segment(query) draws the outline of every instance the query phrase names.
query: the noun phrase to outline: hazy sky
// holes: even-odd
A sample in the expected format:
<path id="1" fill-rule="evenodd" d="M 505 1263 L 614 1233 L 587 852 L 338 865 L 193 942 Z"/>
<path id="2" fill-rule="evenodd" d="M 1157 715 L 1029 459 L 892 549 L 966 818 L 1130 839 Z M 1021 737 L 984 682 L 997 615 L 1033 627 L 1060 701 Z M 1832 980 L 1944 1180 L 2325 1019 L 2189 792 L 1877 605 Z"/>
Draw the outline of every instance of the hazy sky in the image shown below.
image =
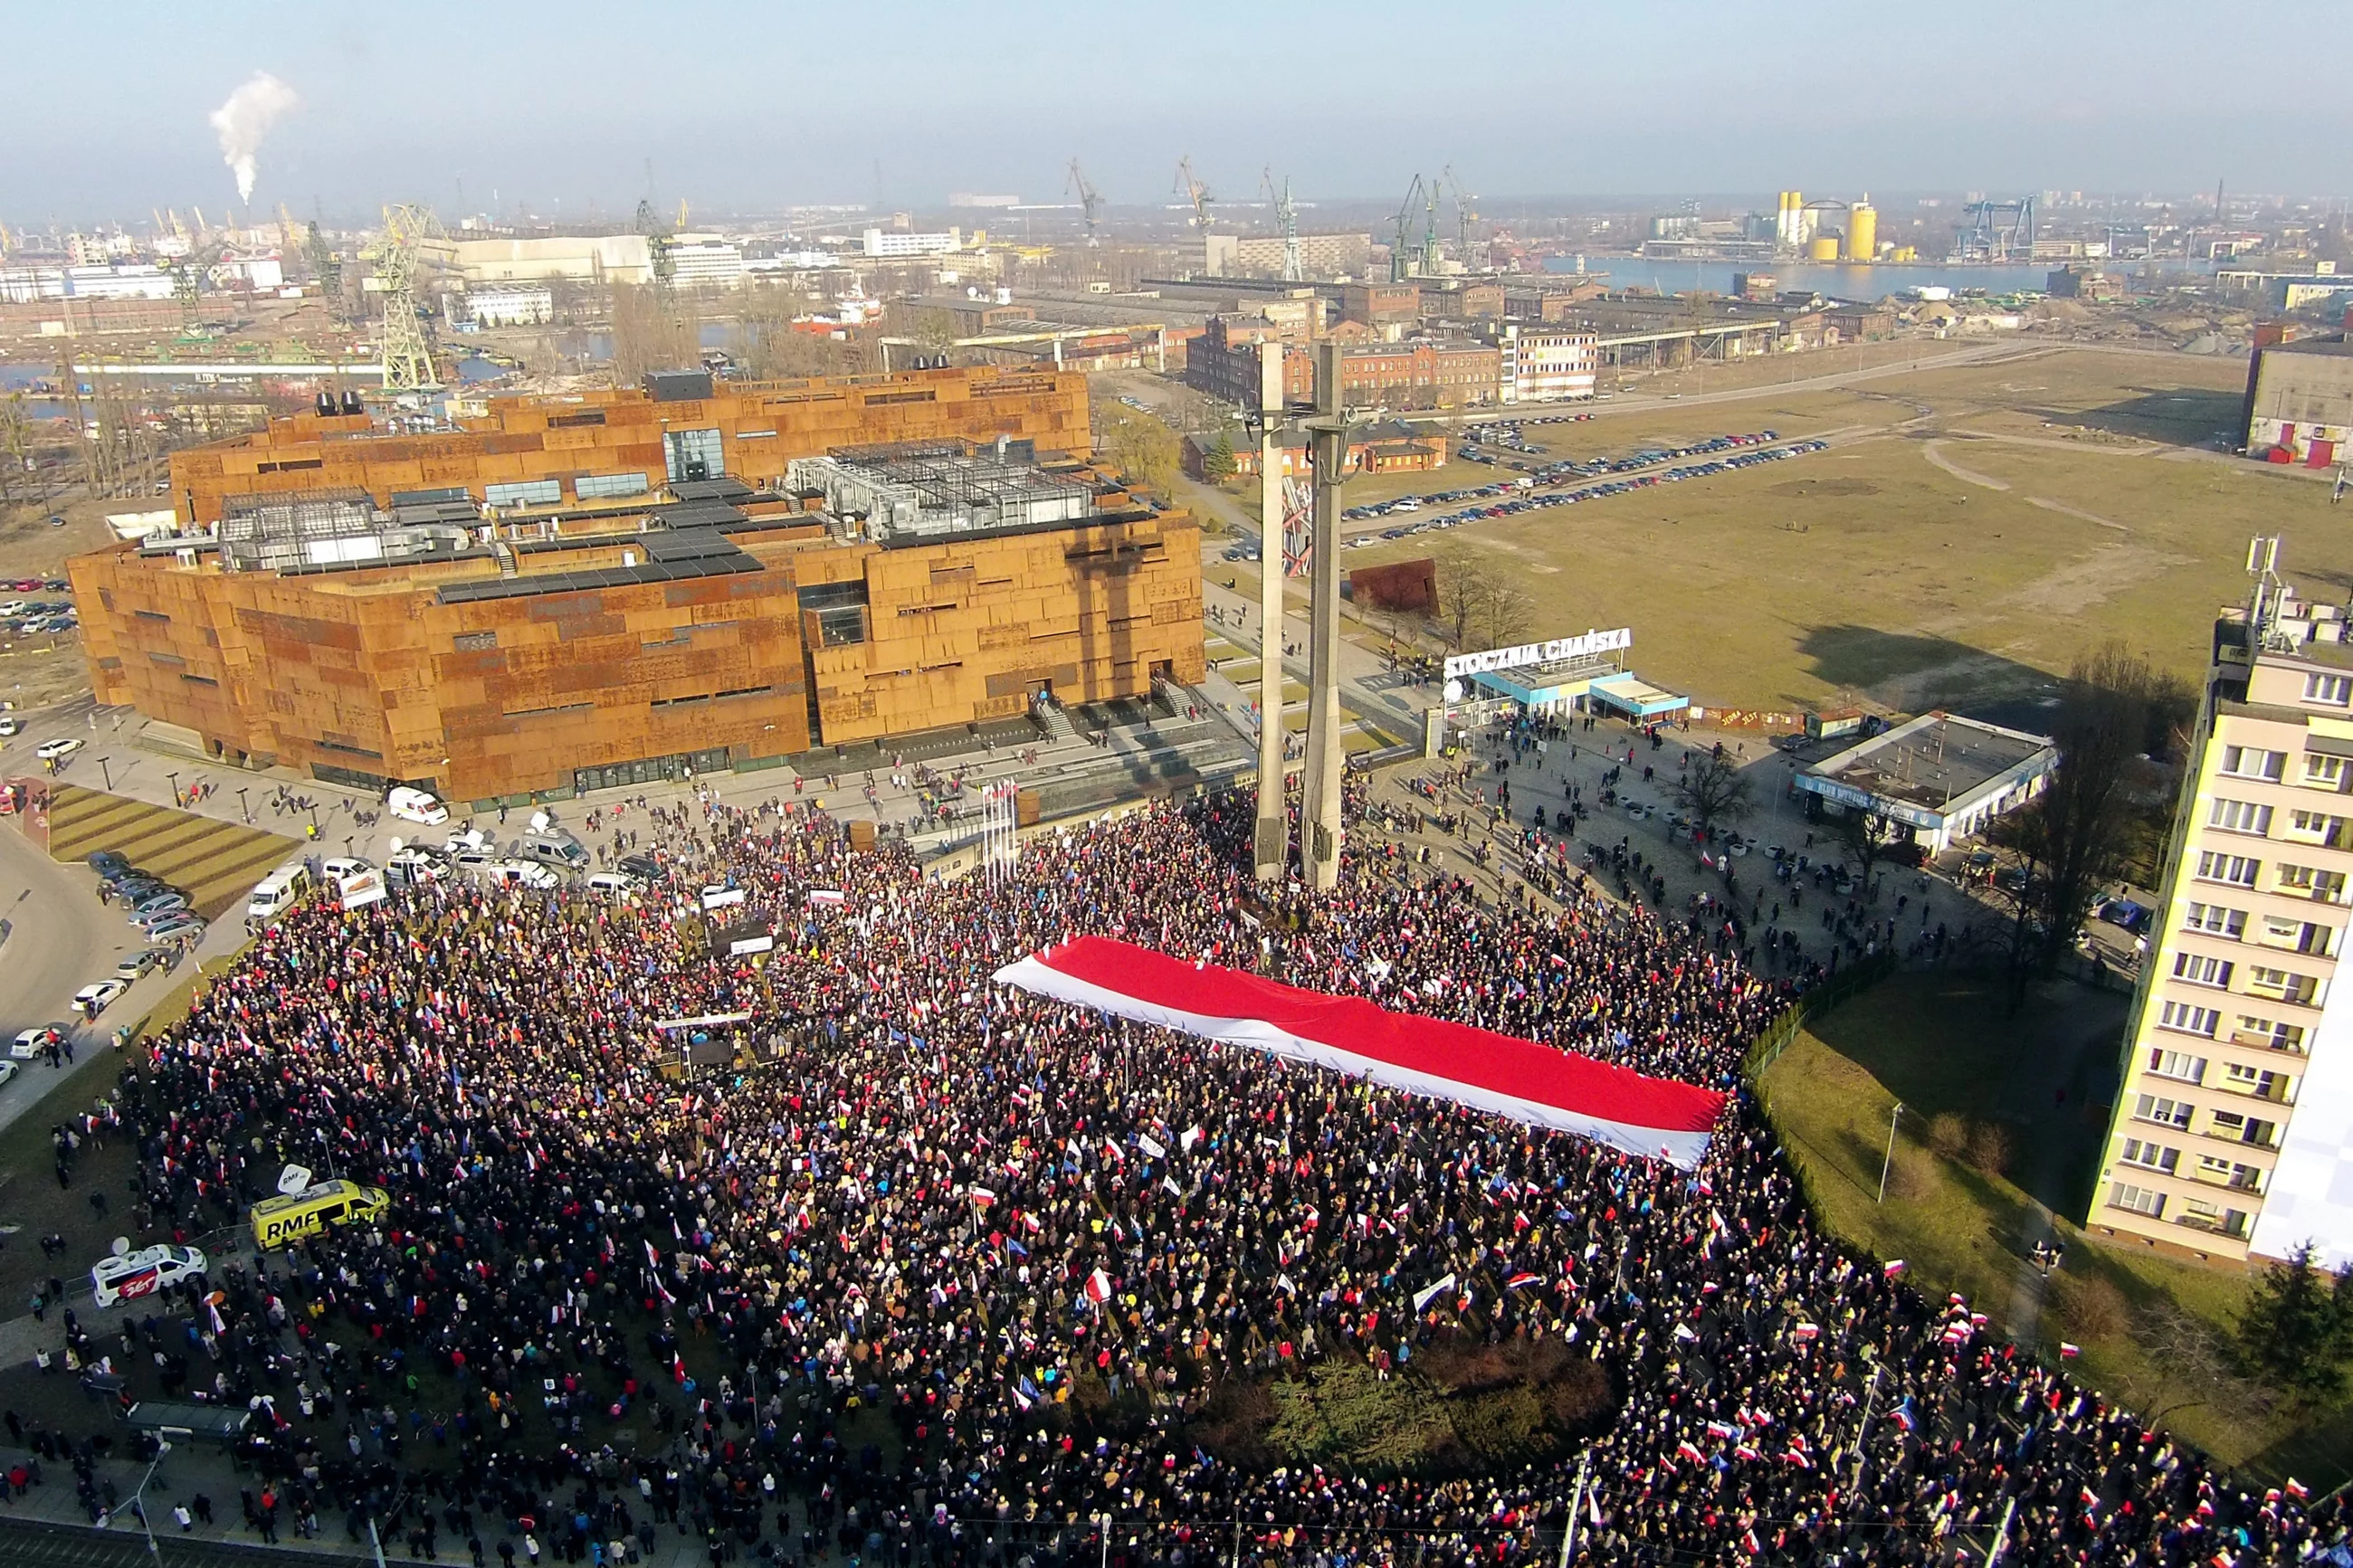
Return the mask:
<path id="1" fill-rule="evenodd" d="M 712 209 L 872 199 L 877 161 L 892 205 L 937 205 L 958 188 L 1058 200 L 1073 153 L 1113 203 L 1165 203 L 1180 153 L 1221 193 L 1242 198 L 1270 163 L 1305 196 L 1387 195 L 1450 162 L 1498 216 L 1508 195 L 2058 188 L 2336 192 L 2353 121 L 2333 56 L 2232 21 L 2208 0 L 1981 0 L 1968 7 L 1780 0 L 1324 5 L 1310 0 L 1189 0 L 1182 5 L 999 0 L 985 5 L 695 0 L 367 4 L 121 0 L 101 6 L 8 0 L 10 46 L 0 66 L 9 130 L 0 165 L 0 218 L 132 218 L 164 204 L 226 210 L 236 191 L 206 116 L 257 69 L 275 73 L 303 97 L 261 147 L 256 207 L 358 212 L 386 199 L 423 198 L 447 213 L 525 200 L 539 213 L 633 209 L 652 159 L 657 195 Z"/>

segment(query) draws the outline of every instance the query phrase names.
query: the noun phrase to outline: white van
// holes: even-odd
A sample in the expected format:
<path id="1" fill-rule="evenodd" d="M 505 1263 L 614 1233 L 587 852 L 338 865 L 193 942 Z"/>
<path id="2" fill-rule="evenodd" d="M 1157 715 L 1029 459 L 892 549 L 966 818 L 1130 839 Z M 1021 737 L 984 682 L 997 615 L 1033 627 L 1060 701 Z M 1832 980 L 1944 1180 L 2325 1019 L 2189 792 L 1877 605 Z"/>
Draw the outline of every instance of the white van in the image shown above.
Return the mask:
<path id="1" fill-rule="evenodd" d="M 280 918 L 311 889 L 311 882 L 306 865 L 299 859 L 290 861 L 273 871 L 254 889 L 246 911 L 246 922 L 248 930 L 258 931 Z"/>
<path id="2" fill-rule="evenodd" d="M 161 1245 L 110 1257 L 100 1261 L 90 1271 L 94 1304 L 103 1309 L 119 1301 L 149 1296 L 204 1271 L 209 1260 L 202 1250 L 180 1246 Z"/>

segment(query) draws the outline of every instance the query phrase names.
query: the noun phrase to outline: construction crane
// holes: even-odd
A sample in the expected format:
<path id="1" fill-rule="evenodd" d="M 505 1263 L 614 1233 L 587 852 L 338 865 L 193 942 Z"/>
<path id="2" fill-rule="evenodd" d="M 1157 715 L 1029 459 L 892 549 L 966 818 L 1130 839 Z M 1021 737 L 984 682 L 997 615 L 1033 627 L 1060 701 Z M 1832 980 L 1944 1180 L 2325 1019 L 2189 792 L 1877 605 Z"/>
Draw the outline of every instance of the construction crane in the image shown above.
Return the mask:
<path id="1" fill-rule="evenodd" d="M 279 205 L 279 223 L 280 241 L 283 252 L 290 255 L 297 248 L 296 226 L 286 205 L 282 201 Z"/>
<path id="2" fill-rule="evenodd" d="M 313 279 L 328 304 L 332 320 L 340 326 L 346 323 L 341 260 L 322 236 L 318 223 L 314 220 L 309 224 L 302 249 L 310 266 Z"/>
<path id="3" fill-rule="evenodd" d="M 427 238 L 441 237 L 440 225 L 428 206 L 406 204 L 385 208 L 383 236 L 370 252 L 384 299 L 385 321 L 382 346 L 383 384 L 387 393 L 411 393 L 438 388 L 439 384 L 417 296 L 417 283 L 423 262 L 421 251 Z"/>
<path id="4" fill-rule="evenodd" d="M 1425 188 L 1425 224 L 1421 250 L 1421 271 L 1424 276 L 1435 277 L 1441 272 L 1442 255 L 1440 244 L 1437 217 L 1441 181 L 1434 178 Z"/>
<path id="5" fill-rule="evenodd" d="M 688 225 L 689 210 L 688 201 L 684 198 L 681 198 L 675 229 L 681 232 L 685 230 Z"/>
<path id="6" fill-rule="evenodd" d="M 1296 218 L 1296 209 L 1292 198 L 1290 181 L 1287 175 L 1278 191 L 1270 167 L 1262 174 L 1262 187 L 1273 203 L 1283 241 L 1282 277 L 1285 282 L 1303 281 L 1303 267 Z"/>
<path id="7" fill-rule="evenodd" d="M 1098 232 L 1100 215 L 1104 203 L 1100 194 L 1087 180 L 1075 156 L 1069 164 L 1066 190 L 1077 196 L 1082 208 L 1088 246 L 1094 246 L 1100 243 Z"/>
<path id="8" fill-rule="evenodd" d="M 650 269 L 658 299 L 666 309 L 674 286 L 676 262 L 672 253 L 673 237 L 662 225 L 649 200 L 640 200 L 637 211 L 635 224 L 636 232 L 647 237 Z"/>
<path id="9" fill-rule="evenodd" d="M 1404 281 L 1413 275 L 1413 252 L 1409 238 L 1409 227 L 1415 207 L 1423 198 L 1425 187 L 1422 176 L 1417 173 L 1399 208 L 1394 216 L 1395 240 L 1391 249 L 1390 276 L 1392 281 Z"/>
<path id="10" fill-rule="evenodd" d="M 1459 232 L 1459 258 L 1466 270 L 1470 268 L 1472 226 L 1478 220 L 1475 205 L 1478 196 L 1464 189 L 1450 163 L 1444 170 L 1443 178 L 1455 201 Z"/>
<path id="11" fill-rule="evenodd" d="M 1186 195 L 1193 209 L 1192 226 L 1206 231 L 1213 224 L 1209 210 L 1213 197 L 1209 188 L 1195 175 L 1187 154 L 1181 158 L 1176 173 L 1176 194 Z"/>

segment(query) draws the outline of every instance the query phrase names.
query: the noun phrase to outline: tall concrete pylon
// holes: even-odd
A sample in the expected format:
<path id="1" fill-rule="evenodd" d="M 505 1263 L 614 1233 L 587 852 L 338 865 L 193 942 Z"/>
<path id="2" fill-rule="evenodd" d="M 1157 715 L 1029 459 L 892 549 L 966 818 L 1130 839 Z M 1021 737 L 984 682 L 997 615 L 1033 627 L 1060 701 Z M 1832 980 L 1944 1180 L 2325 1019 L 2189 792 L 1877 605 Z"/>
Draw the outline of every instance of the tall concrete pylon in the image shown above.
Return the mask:
<path id="1" fill-rule="evenodd" d="M 1289 819 L 1285 785 L 1283 695 L 1284 490 L 1282 467 L 1285 403 L 1284 369 L 1287 348 L 1278 341 L 1260 344 L 1260 405 L 1261 549 L 1260 552 L 1261 710 L 1254 869 L 1257 881 L 1280 881 L 1288 870 Z"/>
<path id="2" fill-rule="evenodd" d="M 1335 342 L 1315 345 L 1315 411 L 1306 424 L 1314 469 L 1311 566 L 1309 714 L 1301 839 L 1304 879 L 1310 890 L 1327 891 L 1337 886 L 1342 832 L 1341 804 L 1344 773 L 1338 689 L 1338 513 L 1347 457 L 1348 426 L 1342 412 L 1341 349 Z"/>

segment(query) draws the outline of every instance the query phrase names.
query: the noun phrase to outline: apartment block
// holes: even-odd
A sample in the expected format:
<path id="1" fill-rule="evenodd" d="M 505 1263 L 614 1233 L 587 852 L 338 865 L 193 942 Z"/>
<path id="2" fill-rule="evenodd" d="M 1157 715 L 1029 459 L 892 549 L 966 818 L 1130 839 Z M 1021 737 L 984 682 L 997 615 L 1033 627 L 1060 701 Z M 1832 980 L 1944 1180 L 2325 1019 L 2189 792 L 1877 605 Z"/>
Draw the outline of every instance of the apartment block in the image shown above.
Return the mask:
<path id="1" fill-rule="evenodd" d="M 2310 1239 L 2333 1264 L 2353 1260 L 2353 984 L 2338 985 L 2353 881 L 2353 648 L 2343 607 L 2306 604 L 2274 584 L 2221 619 L 2150 949 L 2131 1025 L 2123 1081 L 2087 1225 L 2217 1258 L 2278 1258 Z"/>

